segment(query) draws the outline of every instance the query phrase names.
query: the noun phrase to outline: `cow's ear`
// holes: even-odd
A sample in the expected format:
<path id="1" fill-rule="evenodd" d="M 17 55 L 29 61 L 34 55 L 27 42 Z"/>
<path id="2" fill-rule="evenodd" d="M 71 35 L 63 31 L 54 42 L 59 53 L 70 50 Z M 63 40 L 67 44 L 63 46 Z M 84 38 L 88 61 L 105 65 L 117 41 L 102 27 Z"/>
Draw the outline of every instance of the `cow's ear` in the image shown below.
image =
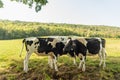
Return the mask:
<path id="1" fill-rule="evenodd" d="M 68 37 L 67 42 L 66 40 L 66 44 L 70 44 L 71 42 L 71 37 Z"/>
<path id="2" fill-rule="evenodd" d="M 69 36 L 68 39 L 72 40 L 71 36 L 70 38 Z"/>

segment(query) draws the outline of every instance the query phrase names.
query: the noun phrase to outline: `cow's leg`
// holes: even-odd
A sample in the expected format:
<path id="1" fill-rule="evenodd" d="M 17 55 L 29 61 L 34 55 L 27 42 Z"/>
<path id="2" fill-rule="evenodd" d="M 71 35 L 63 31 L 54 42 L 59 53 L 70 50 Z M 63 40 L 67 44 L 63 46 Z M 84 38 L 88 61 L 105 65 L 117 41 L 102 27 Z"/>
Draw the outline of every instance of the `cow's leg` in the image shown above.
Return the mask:
<path id="1" fill-rule="evenodd" d="M 78 56 L 80 60 L 79 67 L 77 68 L 81 68 L 82 64 L 81 56 L 83 55 L 79 54 Z"/>
<path id="2" fill-rule="evenodd" d="M 53 53 L 53 57 L 52 58 L 55 69 L 55 71 L 58 71 L 57 62 L 57 58 Z"/>
<path id="3" fill-rule="evenodd" d="M 82 59 L 83 60 L 80 60 L 80 61 L 78 69 L 79 68 L 82 68 L 82 71 L 85 71 L 85 56 L 82 55 L 80 53 L 79 56 L 78 54 L 79 58 L 81 59 L 81 56 L 82 56 Z"/>
<path id="4" fill-rule="evenodd" d="M 55 70 L 56 71 L 58 71 L 57 63 L 57 59 L 56 55 L 52 52 L 50 54 L 51 61 L 50 59 L 51 63 L 50 67 L 51 66 L 52 68 L 54 64 Z"/>
<path id="5" fill-rule="evenodd" d="M 100 59 L 99 67 L 101 67 L 101 66 L 103 62 L 103 56 L 102 52 L 103 52 L 102 44 L 100 44 L 100 49 L 98 55 Z"/>
<path id="6" fill-rule="evenodd" d="M 28 61 L 32 53 L 28 52 L 27 51 L 24 61 L 24 71 L 27 72 L 28 70 Z"/>
<path id="7" fill-rule="evenodd" d="M 73 64 L 76 65 L 77 65 L 76 62 L 76 57 L 75 53 L 69 53 L 69 54 L 73 60 Z"/>
<path id="8" fill-rule="evenodd" d="M 50 56 L 48 56 L 48 62 L 49 66 L 51 62 L 50 60 Z"/>
<path id="9" fill-rule="evenodd" d="M 58 71 L 57 63 L 57 59 L 55 55 L 54 55 L 53 59 L 53 63 L 55 68 L 55 71 Z"/>
<path id="10" fill-rule="evenodd" d="M 85 56 L 82 56 L 82 60 L 83 64 L 82 71 L 85 71 Z"/>
<path id="11" fill-rule="evenodd" d="M 76 61 L 76 57 L 73 57 L 73 64 L 76 65 L 77 65 Z"/>
<path id="12" fill-rule="evenodd" d="M 76 60 L 76 56 L 74 52 L 73 61 L 74 65 L 77 65 Z"/>
<path id="13" fill-rule="evenodd" d="M 100 59 L 99 67 L 101 67 L 103 60 L 102 52 L 100 51 L 98 54 L 98 55 Z"/>
<path id="14" fill-rule="evenodd" d="M 52 56 L 48 56 L 48 63 L 51 69 L 53 69 L 53 60 Z"/>
<path id="15" fill-rule="evenodd" d="M 103 70 L 106 66 L 106 52 L 105 48 L 102 49 L 103 61 Z"/>

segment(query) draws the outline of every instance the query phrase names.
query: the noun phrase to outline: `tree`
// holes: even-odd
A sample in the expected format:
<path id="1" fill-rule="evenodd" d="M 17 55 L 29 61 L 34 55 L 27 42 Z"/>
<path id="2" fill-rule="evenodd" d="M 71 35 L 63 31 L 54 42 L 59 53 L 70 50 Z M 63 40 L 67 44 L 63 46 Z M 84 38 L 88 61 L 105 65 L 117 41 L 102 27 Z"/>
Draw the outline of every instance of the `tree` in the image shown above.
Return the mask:
<path id="1" fill-rule="evenodd" d="M 3 6 L 3 4 L 1 0 L 0 1 L 0 8 L 4 7 Z"/>
<path id="2" fill-rule="evenodd" d="M 20 2 L 24 4 L 29 6 L 29 8 L 33 7 L 33 4 L 35 4 L 35 10 L 36 12 L 40 11 L 42 6 L 46 5 L 48 2 L 47 0 L 10 0 L 13 1 Z M 3 8 L 4 6 L 3 2 L 1 1 L 3 0 L 0 0 L 0 8 Z"/>

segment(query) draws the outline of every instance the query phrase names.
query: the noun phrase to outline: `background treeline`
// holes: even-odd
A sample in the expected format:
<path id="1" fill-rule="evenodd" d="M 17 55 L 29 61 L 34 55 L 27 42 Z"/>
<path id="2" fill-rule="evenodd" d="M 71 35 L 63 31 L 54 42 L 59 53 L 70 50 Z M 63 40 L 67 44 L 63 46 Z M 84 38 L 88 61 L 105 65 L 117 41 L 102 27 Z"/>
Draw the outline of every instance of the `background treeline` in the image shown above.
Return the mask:
<path id="1" fill-rule="evenodd" d="M 113 38 L 120 38 L 120 27 L 105 26 L 103 25 L 97 26 L 99 25 L 84 25 L 68 24 L 64 24 L 50 23 L 46 23 L 30 22 L 15 21 L 1 20 L 0 21 L 0 39 L 15 39 L 28 37 L 35 36 L 57 36 L 55 35 L 62 36 L 69 36 L 71 35 L 85 37 L 96 37 Z"/>

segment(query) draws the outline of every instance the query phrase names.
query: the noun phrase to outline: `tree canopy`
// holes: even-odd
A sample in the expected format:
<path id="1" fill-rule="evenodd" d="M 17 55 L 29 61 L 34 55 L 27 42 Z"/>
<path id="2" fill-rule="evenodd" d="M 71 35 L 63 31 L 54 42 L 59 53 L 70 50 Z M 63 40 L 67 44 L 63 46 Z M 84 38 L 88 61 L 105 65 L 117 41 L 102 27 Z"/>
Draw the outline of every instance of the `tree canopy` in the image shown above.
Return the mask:
<path id="1" fill-rule="evenodd" d="M 24 38 L 34 36 L 34 37 L 49 36 L 56 36 L 57 33 L 57 36 L 69 36 L 73 35 L 71 36 L 87 37 L 94 37 L 111 38 L 120 38 L 120 27 L 116 27 L 100 25 L 88 25 L 72 24 L 65 24 L 51 23 L 47 23 L 31 22 L 17 21 L 1 20 L 0 21 L 0 40 L 7 39 L 13 39 Z"/>
<path id="2" fill-rule="evenodd" d="M 0 8 L 4 7 L 3 6 L 3 4 L 1 0 L 0 1 Z"/>
<path id="3" fill-rule="evenodd" d="M 29 6 L 29 8 L 33 7 L 33 4 L 35 4 L 35 10 L 36 12 L 40 11 L 42 6 L 46 5 L 48 2 L 47 0 L 10 0 L 13 1 L 20 2 L 24 4 Z M 4 6 L 3 2 L 1 1 L 3 0 L 0 0 L 0 8 L 3 8 Z"/>

